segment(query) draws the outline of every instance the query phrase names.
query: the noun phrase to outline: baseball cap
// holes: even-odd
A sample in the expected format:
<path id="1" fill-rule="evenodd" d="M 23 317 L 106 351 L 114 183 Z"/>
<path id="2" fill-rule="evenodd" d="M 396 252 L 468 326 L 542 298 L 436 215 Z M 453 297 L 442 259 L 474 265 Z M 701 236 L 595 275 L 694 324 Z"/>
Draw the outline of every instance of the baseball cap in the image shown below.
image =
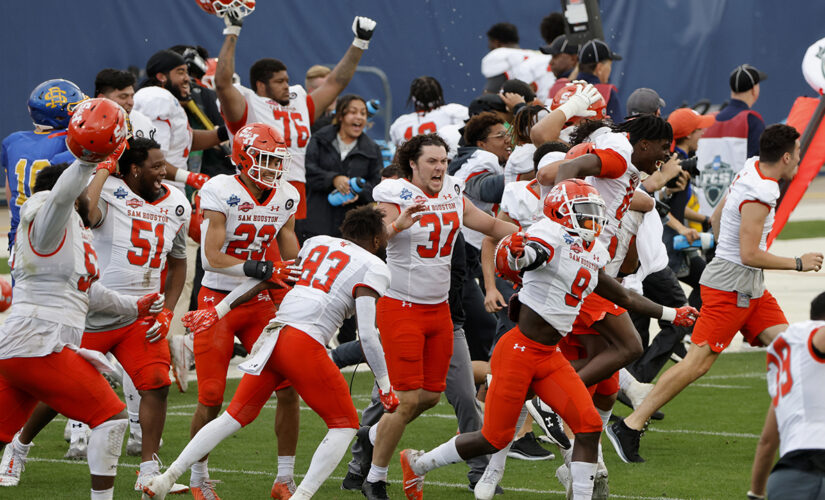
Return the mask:
<path id="1" fill-rule="evenodd" d="M 689 108 L 679 108 L 671 113 L 667 120 L 672 125 L 674 139 L 678 139 L 686 137 L 696 130 L 710 127 L 715 121 L 715 115 L 702 115 Z"/>
<path id="2" fill-rule="evenodd" d="M 187 64 L 182 55 L 179 54 L 170 50 L 161 50 L 151 56 L 146 65 L 146 72 L 148 77 L 150 78 L 154 77 L 157 73 L 166 73 L 179 66 Z"/>
<path id="3" fill-rule="evenodd" d="M 565 34 L 557 36 L 549 45 L 540 46 L 540 51 L 545 54 L 554 55 L 563 54 L 577 55 L 579 51 L 579 45 L 569 40 Z"/>
<path id="4" fill-rule="evenodd" d="M 579 51 L 579 63 L 584 64 L 595 63 L 607 60 L 620 60 L 623 58 L 618 54 L 612 52 L 609 47 L 604 41 L 597 39 L 593 39 L 582 45 Z"/>
<path id="5" fill-rule="evenodd" d="M 767 79 L 767 75 L 753 66 L 748 64 L 743 64 L 734 69 L 730 76 L 730 87 L 733 92 L 744 92 L 749 90 L 762 81 Z"/>
<path id="6" fill-rule="evenodd" d="M 470 117 L 474 116 L 487 111 L 497 111 L 506 112 L 506 107 L 501 97 L 497 94 L 483 94 L 471 102 L 469 106 L 468 113 Z"/>
<path id="7" fill-rule="evenodd" d="M 657 110 L 660 110 L 665 107 L 666 103 L 658 94 L 655 90 L 648 88 L 639 88 L 634 91 L 627 100 L 626 107 L 628 116 L 634 116 L 642 114 L 655 114 Z"/>

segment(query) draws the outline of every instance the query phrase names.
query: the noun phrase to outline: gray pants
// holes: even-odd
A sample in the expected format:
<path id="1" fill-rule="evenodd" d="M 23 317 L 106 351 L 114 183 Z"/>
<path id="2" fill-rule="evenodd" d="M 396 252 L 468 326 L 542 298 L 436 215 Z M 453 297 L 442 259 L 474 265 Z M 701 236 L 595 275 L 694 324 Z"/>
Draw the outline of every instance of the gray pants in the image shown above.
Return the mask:
<path id="1" fill-rule="evenodd" d="M 480 430 L 482 426 L 482 416 L 475 398 L 475 387 L 469 350 L 463 329 L 459 325 L 454 331 L 454 340 L 453 351 L 447 376 L 445 394 L 449 403 L 453 406 L 458 422 L 459 433 L 467 433 Z M 378 390 L 374 385 L 371 404 L 363 411 L 361 418 L 361 426 L 371 426 L 377 423 L 383 414 L 383 408 L 378 399 Z M 472 483 L 477 482 L 484 472 L 489 461 L 489 456 L 483 455 L 466 461 L 469 467 L 468 478 Z M 361 471 L 359 461 L 362 451 L 357 439 L 352 446 L 353 459 L 348 463 L 348 469 L 351 473 L 365 476 L 369 471 Z"/>
<path id="2" fill-rule="evenodd" d="M 806 471 L 790 468 L 785 468 L 772 472 L 769 477 L 767 487 L 767 498 L 770 500 L 825 500 L 825 476 L 821 473 L 810 471 Z"/>

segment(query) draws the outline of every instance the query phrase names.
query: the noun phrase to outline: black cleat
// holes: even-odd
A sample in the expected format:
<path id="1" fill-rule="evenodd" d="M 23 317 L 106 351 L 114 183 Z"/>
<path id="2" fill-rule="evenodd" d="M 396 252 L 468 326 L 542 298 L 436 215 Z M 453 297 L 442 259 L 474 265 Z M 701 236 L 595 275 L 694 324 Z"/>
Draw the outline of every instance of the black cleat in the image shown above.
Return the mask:
<path id="1" fill-rule="evenodd" d="M 356 491 L 360 491 L 364 482 L 364 476 L 348 471 L 346 475 L 341 484 L 341 489 L 344 490 Z"/>
<path id="2" fill-rule="evenodd" d="M 540 398 L 536 397 L 525 403 L 530 414 L 549 438 L 561 448 L 565 450 L 570 449 L 571 445 L 569 438 L 565 435 L 561 418 L 547 405 L 543 404 Z"/>
<path id="3" fill-rule="evenodd" d="M 541 446 L 533 432 L 528 432 L 521 438 L 513 442 L 509 452 L 507 454 L 508 457 L 522 460 L 534 461 L 543 460 L 551 460 L 555 458 L 554 454 Z"/>
<path id="4" fill-rule="evenodd" d="M 640 439 L 644 431 L 639 431 L 629 428 L 622 419 L 606 428 L 606 432 L 609 439 L 621 459 L 626 463 L 642 463 L 646 461 L 639 455 Z"/>
<path id="5" fill-rule="evenodd" d="M 386 489 L 387 485 L 386 481 L 369 482 L 364 480 L 361 490 L 364 496 L 369 500 L 389 500 Z"/>

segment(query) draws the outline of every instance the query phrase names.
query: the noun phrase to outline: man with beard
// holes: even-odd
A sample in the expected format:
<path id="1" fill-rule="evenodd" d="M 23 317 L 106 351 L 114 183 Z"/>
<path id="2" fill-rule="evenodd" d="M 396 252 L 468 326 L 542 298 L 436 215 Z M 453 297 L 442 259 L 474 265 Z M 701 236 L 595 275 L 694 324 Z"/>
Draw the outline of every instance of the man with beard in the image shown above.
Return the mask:
<path id="1" fill-rule="evenodd" d="M 228 139 L 228 131 L 223 126 L 213 130 L 193 130 L 189 127 L 187 115 L 181 103 L 191 99 L 189 77 L 186 63 L 182 56 L 169 50 L 163 50 L 154 54 L 146 64 L 147 79 L 134 96 L 134 109 L 147 116 L 152 122 L 156 130 L 153 139 L 159 143 L 166 162 L 166 178 L 173 181 L 173 185 L 181 189 L 186 185 L 199 189 L 209 179 L 206 175 L 188 172 L 187 161 L 190 151 L 208 149 Z"/>

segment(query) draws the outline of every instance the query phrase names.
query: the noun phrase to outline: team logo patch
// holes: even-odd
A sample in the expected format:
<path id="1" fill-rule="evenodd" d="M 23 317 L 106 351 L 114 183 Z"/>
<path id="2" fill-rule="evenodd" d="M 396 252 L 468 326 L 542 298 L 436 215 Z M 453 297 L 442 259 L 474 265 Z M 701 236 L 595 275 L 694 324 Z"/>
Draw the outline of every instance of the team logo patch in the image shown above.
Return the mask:
<path id="1" fill-rule="evenodd" d="M 570 247 L 573 252 L 578 253 L 582 253 L 584 250 L 580 243 L 576 242 L 574 242 Z"/>
<path id="2" fill-rule="evenodd" d="M 114 192 L 114 196 L 118 199 L 124 199 L 128 194 L 126 190 L 122 187 L 118 187 Z"/>
<path id="3" fill-rule="evenodd" d="M 242 203 L 237 207 L 240 211 L 245 212 L 252 210 L 255 206 L 250 202 L 246 202 Z"/>
<path id="4" fill-rule="evenodd" d="M 288 199 L 285 204 L 285 208 L 286 210 L 290 210 L 294 207 L 295 201 L 292 199 Z"/>
<path id="5" fill-rule="evenodd" d="M 455 187 L 454 188 L 456 195 L 460 195 L 461 193 L 461 189 L 459 185 L 457 184 L 453 186 Z"/>
<path id="6" fill-rule="evenodd" d="M 136 208 L 141 207 L 144 203 L 144 201 L 140 199 L 136 198 L 130 198 L 126 203 L 126 205 L 132 208 Z"/>
<path id="7" fill-rule="evenodd" d="M 231 207 L 237 206 L 240 202 L 241 201 L 239 197 L 233 194 L 226 200 L 227 204 Z"/>
<path id="8" fill-rule="evenodd" d="M 718 154 L 713 159 L 711 163 L 705 165 L 701 172 L 697 185 L 703 189 L 705 197 L 711 206 L 715 207 L 720 202 L 733 179 L 734 173 L 730 164 L 724 162 Z"/>
<path id="9" fill-rule="evenodd" d="M 427 199 L 423 196 L 419 195 L 414 198 L 414 202 L 418 204 L 422 204 L 426 203 Z"/>
<path id="10" fill-rule="evenodd" d="M 402 200 L 410 200 L 412 197 L 412 192 L 406 188 L 403 188 L 399 196 Z"/>
<path id="11" fill-rule="evenodd" d="M 297 93 L 295 92 L 290 92 L 289 95 L 289 99 L 292 100 L 296 99 L 297 97 Z"/>
<path id="12" fill-rule="evenodd" d="M 175 210 L 175 214 L 178 216 L 182 216 L 184 214 L 185 210 L 183 206 L 182 205 L 178 205 Z"/>
<path id="13" fill-rule="evenodd" d="M 572 236 L 565 232 L 564 231 L 563 236 L 564 242 L 569 245 L 574 243 L 576 241 L 575 240 Z"/>

